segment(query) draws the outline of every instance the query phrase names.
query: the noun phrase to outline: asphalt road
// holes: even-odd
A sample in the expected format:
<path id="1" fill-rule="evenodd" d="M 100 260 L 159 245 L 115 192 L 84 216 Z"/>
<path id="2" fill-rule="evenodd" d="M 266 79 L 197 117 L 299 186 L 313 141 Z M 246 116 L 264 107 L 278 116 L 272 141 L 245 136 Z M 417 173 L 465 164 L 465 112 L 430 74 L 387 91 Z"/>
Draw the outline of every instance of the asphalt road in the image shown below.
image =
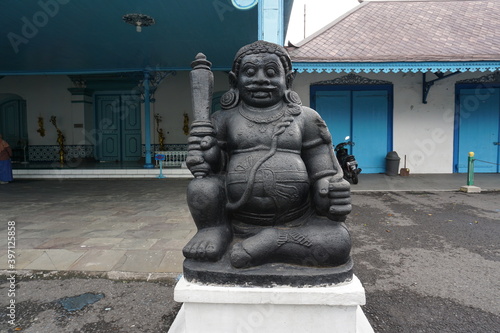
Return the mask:
<path id="1" fill-rule="evenodd" d="M 486 192 L 474 195 L 457 192 L 410 193 L 406 192 L 353 193 L 353 213 L 347 218 L 354 245 L 355 272 L 366 289 L 367 302 L 364 311 L 376 332 L 412 333 L 427 332 L 459 333 L 463 332 L 492 333 L 500 331 L 500 192 Z M 60 333 L 121 332 L 167 332 L 179 306 L 173 300 L 173 288 L 175 281 L 118 281 L 80 274 L 62 274 L 50 275 L 36 274 L 18 279 L 16 290 L 16 326 L 10 326 L 7 308 L 9 283 L 6 276 L 1 277 L 0 292 L 0 332 Z M 92 293 L 101 297 L 80 310 L 68 311 L 60 300 L 81 294 Z"/>
<path id="2" fill-rule="evenodd" d="M 349 223 L 354 241 L 354 254 L 356 273 L 366 288 L 367 305 L 363 308 L 376 332 L 402 332 L 407 333 L 430 332 L 451 333 L 468 332 L 487 333 L 500 332 L 500 192 L 483 193 L 474 195 L 457 192 L 410 193 L 382 193 L 354 194 L 353 199 L 355 207 Z"/>

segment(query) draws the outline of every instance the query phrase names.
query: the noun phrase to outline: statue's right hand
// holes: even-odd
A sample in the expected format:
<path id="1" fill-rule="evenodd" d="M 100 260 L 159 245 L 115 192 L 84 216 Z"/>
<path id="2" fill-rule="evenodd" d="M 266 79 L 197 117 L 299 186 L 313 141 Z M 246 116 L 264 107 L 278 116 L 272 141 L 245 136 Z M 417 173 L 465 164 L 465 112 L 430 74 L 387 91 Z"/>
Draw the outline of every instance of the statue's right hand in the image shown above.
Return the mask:
<path id="1" fill-rule="evenodd" d="M 205 162 L 203 155 L 202 146 L 201 142 L 203 141 L 203 138 L 196 136 L 190 136 L 188 139 L 188 154 L 186 158 L 186 164 L 191 170 L 191 167 L 202 164 Z"/>
<path id="2" fill-rule="evenodd" d="M 207 136 L 203 137 L 195 136 L 193 135 L 188 138 L 188 152 L 195 151 L 206 151 L 208 150 L 217 144 L 217 139 L 216 139 L 212 136 Z"/>
<path id="3" fill-rule="evenodd" d="M 217 168 L 217 164 L 220 163 L 220 150 L 217 144 L 217 139 L 212 136 L 199 137 L 195 136 L 190 136 L 188 140 L 189 144 L 188 149 L 188 155 L 186 159 L 186 165 L 194 174 L 195 170 L 198 175 L 204 174 L 205 175 Z"/>
<path id="4" fill-rule="evenodd" d="M 193 155 L 190 152 L 186 158 L 186 164 L 189 169 L 191 169 L 191 168 L 204 163 L 205 161 L 202 155 Z"/>
<path id="5" fill-rule="evenodd" d="M 200 145 L 201 150 L 206 151 L 213 147 L 217 145 L 217 139 L 212 136 L 206 136 L 201 140 Z"/>

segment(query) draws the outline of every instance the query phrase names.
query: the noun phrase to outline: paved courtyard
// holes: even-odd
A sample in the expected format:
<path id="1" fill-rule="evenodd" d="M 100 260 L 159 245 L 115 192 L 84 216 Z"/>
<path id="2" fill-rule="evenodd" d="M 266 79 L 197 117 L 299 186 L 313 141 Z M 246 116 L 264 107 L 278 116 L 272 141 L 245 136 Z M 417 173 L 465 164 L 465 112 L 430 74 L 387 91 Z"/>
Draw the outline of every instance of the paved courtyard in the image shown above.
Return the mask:
<path id="1" fill-rule="evenodd" d="M 20 180 L 1 188 L 2 192 L 2 209 L 0 214 L 3 230 L 7 231 L 7 221 L 14 221 L 16 228 L 16 246 L 18 253 L 15 266 L 17 270 L 44 270 L 69 271 L 124 272 L 176 274 L 182 272 L 182 255 L 180 251 L 184 245 L 193 235 L 196 228 L 190 216 L 186 203 L 185 189 L 189 180 L 164 180 L 150 179 L 130 180 Z M 6 250 L 0 258 L 0 269 L 7 269 Z M 6 246 L 6 237 L 2 237 L 0 243 L 2 247 Z"/>
<path id="2" fill-rule="evenodd" d="M 70 179 L 48 180 L 22 179 L 0 187 L 0 227 L 7 233 L 7 221 L 15 221 L 17 254 L 15 269 L 20 270 L 79 271 L 109 272 L 115 275 L 125 272 L 151 276 L 176 276 L 182 272 L 182 248 L 194 234 L 196 229 L 186 204 L 186 189 L 189 179 Z M 409 177 L 373 175 L 360 175 L 360 184 L 352 186 L 352 193 L 382 191 L 457 191 L 467 180 L 463 174 L 443 175 L 413 175 Z M 500 174 L 477 174 L 475 184 L 486 190 L 500 190 Z M 5 250 L 0 255 L 0 270 L 7 269 L 7 254 Z M 3 236 L 0 240 L 0 248 L 7 247 L 7 239 Z"/>
<path id="3" fill-rule="evenodd" d="M 196 230 L 186 206 L 185 190 L 189 179 L 166 179 L 32 180 L 24 179 L 0 187 L 0 225 L 5 236 L 9 221 L 15 221 L 16 254 L 15 269 L 21 278 L 17 295 L 19 322 L 25 332 L 101 332 L 105 329 L 123 332 L 166 332 L 175 312 L 172 291 L 173 283 L 182 271 L 182 248 Z M 494 175 L 476 175 L 476 185 L 487 190 L 480 194 L 467 194 L 456 191 L 464 184 L 464 175 L 413 175 L 409 177 L 389 177 L 382 175 L 365 175 L 353 189 L 353 211 L 347 222 L 353 238 L 353 253 L 355 272 L 365 287 L 367 300 L 364 310 L 376 332 L 450 332 L 500 332 L 500 245 L 500 176 Z M 69 317 L 54 302 L 62 297 L 74 296 L 86 292 L 104 293 L 106 298 Z M 0 271 L 7 272 L 7 237 L 0 237 Z M 4 324 L 0 315 L 0 331 L 13 332 L 13 327 Z M 0 294 L 6 295 L 8 284 L 0 285 Z M 54 273 L 30 275 L 39 271 Z M 133 279 L 138 282 L 122 284 Z M 2 296 L 1 307 L 6 305 Z"/>

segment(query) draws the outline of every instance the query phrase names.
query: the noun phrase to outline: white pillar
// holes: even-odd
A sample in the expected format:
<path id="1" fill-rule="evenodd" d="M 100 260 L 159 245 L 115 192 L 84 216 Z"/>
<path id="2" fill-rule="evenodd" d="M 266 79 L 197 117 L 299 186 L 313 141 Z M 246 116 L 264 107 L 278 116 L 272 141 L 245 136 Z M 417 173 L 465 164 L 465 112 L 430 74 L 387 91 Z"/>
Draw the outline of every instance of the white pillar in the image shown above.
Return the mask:
<path id="1" fill-rule="evenodd" d="M 281 45 L 283 45 L 285 36 L 284 35 L 284 0 L 259 0 L 258 7 L 258 39 L 263 40 Z"/>
<path id="2" fill-rule="evenodd" d="M 93 91 L 85 88 L 68 88 L 68 90 L 71 94 L 71 119 L 73 126 L 73 133 L 66 133 L 71 136 L 69 144 L 84 145 L 94 145 L 94 128 L 93 95 Z"/>

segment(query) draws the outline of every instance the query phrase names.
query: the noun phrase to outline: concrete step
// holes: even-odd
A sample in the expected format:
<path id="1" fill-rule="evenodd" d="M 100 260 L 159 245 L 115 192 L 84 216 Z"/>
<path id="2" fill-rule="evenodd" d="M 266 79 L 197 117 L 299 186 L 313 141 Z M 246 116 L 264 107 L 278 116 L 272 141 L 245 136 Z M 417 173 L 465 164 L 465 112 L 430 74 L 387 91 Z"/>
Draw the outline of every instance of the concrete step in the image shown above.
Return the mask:
<path id="1" fill-rule="evenodd" d="M 161 170 L 157 168 L 149 169 L 64 169 L 54 168 L 52 169 L 13 169 L 13 175 L 15 179 L 70 179 L 81 178 L 85 179 L 94 178 L 158 178 Z M 164 168 L 162 171 L 163 176 L 167 178 L 192 178 L 192 175 L 188 169 L 180 168 Z"/>

